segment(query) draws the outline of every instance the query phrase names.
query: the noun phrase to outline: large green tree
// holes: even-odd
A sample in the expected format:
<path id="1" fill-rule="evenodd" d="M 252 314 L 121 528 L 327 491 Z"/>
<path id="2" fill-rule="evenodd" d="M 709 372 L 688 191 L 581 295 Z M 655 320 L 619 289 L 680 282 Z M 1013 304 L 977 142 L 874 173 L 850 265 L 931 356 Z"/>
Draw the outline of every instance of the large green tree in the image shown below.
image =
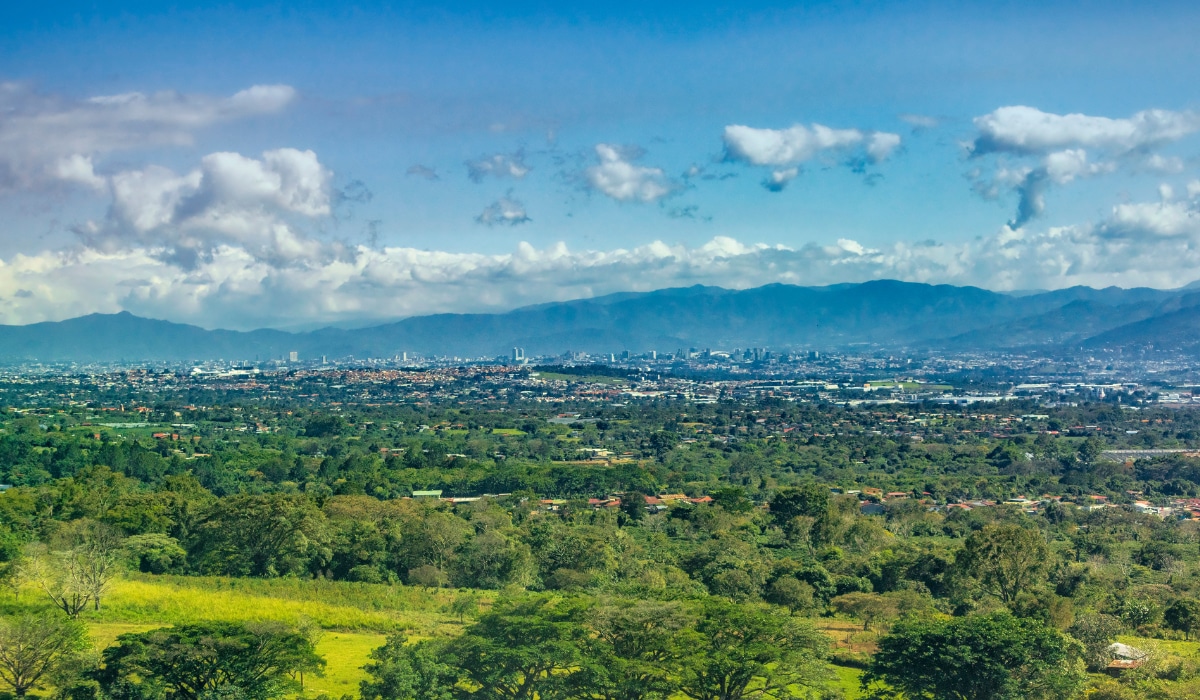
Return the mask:
<path id="1" fill-rule="evenodd" d="M 79 654 L 90 646 L 85 628 L 82 624 L 56 611 L 35 614 L 27 613 L 19 616 L 0 618 L 0 680 L 11 689 L 16 698 L 24 698 L 29 691 L 40 687 L 58 671 L 69 666 Z"/>
<path id="2" fill-rule="evenodd" d="M 363 700 L 452 700 L 461 674 L 448 650 L 446 640 L 427 640 L 411 644 L 403 634 L 388 636 L 386 644 L 370 652 L 371 661 L 363 667 L 369 678 L 360 682 L 360 694 Z"/>
<path id="3" fill-rule="evenodd" d="M 1035 620 L 1016 618 L 1006 612 L 945 620 L 913 619 L 899 621 L 879 642 L 879 648 L 863 678 L 863 687 L 872 689 L 876 697 L 936 700 L 1057 700 L 1075 697 L 1086 681 L 1080 645 L 1069 637 Z"/>
<path id="4" fill-rule="evenodd" d="M 311 567 L 329 558 L 329 533 L 324 515 L 306 496 L 269 494 L 229 496 L 216 502 L 194 534 L 190 556 L 201 571 L 216 574 L 250 576 L 269 576 L 308 573 Z"/>
<path id="5" fill-rule="evenodd" d="M 793 617 L 778 608 L 759 604 L 741 604 L 713 596 L 701 604 L 695 637 L 688 654 L 679 665 L 680 691 L 693 700 L 739 700 L 755 698 L 794 698 L 820 685 L 829 677 L 823 659 L 827 650 L 827 639 L 813 628 L 808 621 Z"/>
<path id="6" fill-rule="evenodd" d="M 536 697 L 542 700 L 563 696 L 562 688 L 569 671 L 578 667 L 586 631 L 579 621 L 582 615 L 580 601 L 542 596 L 529 596 L 498 603 L 463 634 L 447 645 L 446 652 L 456 663 L 469 690 L 459 689 L 459 693 L 481 700 L 531 700 Z"/>
<path id="7" fill-rule="evenodd" d="M 1011 605 L 1021 593 L 1026 591 L 1038 583 L 1049 565 L 1049 553 L 1044 536 L 1035 529 L 1012 524 L 987 525 L 970 535 L 967 539 L 958 560 L 964 572 L 975 579 L 987 593 L 995 595 L 1006 605 Z"/>
<path id="8" fill-rule="evenodd" d="M 299 673 L 322 674 L 325 660 L 316 653 L 313 643 L 303 634 L 276 624 L 247 625 L 225 622 L 204 622 L 123 635 L 102 653 L 103 666 L 94 674 L 103 689 L 111 689 L 131 684 L 142 687 L 144 697 L 162 693 L 172 700 L 194 700 L 208 693 L 235 687 L 247 700 L 264 700 L 289 694 L 300 689 Z"/>
<path id="9" fill-rule="evenodd" d="M 580 665 L 569 677 L 570 694 L 574 697 L 601 700 L 646 700 L 669 697 L 678 689 L 678 677 L 673 671 L 698 641 L 697 634 L 692 627 L 696 619 L 678 602 L 615 600 L 601 603 L 587 615 L 588 634 L 583 638 L 583 653 Z"/>

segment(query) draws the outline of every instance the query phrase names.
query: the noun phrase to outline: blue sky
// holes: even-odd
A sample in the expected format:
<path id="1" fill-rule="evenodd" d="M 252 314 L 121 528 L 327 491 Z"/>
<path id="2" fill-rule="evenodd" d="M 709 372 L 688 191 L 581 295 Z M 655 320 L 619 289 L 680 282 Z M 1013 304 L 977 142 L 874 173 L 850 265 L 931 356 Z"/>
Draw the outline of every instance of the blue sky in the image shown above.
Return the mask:
<path id="1" fill-rule="evenodd" d="M 1195 281 L 1199 274 L 1200 108 L 1196 94 L 1198 10 L 1188 4 L 1078 3 L 571 3 L 334 4 L 70 3 L 0 8 L 0 260 L 0 322 L 20 323 L 126 309 L 157 317 L 235 328 L 356 323 L 430 312 L 489 310 L 625 290 L 703 283 L 742 287 L 773 282 L 816 284 L 886 277 L 1007 289 L 1054 288 L 1075 284 L 1172 287 Z"/>

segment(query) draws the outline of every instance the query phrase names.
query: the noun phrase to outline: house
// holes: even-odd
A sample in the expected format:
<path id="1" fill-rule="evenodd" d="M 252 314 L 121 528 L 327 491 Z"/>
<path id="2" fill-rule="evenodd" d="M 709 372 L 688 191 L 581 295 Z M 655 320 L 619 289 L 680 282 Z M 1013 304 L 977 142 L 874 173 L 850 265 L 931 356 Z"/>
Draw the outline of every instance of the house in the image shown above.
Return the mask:
<path id="1" fill-rule="evenodd" d="M 1106 673 L 1113 675 L 1119 675 L 1125 671 L 1138 668 L 1146 662 L 1150 655 L 1147 651 L 1121 643 L 1112 643 L 1106 649 L 1113 659 L 1106 667 Z"/>
<path id="2" fill-rule="evenodd" d="M 412 498 L 429 498 L 440 499 L 443 492 L 442 490 L 422 490 L 418 491 L 412 491 Z"/>

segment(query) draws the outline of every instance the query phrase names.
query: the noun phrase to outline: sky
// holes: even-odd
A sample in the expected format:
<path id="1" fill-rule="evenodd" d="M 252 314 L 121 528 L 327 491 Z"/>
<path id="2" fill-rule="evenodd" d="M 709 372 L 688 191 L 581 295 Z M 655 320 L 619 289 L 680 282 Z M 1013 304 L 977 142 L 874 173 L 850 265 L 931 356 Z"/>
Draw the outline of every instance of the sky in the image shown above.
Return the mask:
<path id="1" fill-rule="evenodd" d="M 535 303 L 698 284 L 745 288 L 774 283 L 817 285 L 885 278 L 1016 291 L 1081 285 L 1174 288 L 1200 280 L 1200 43 L 1194 40 L 1200 9 L 1195 3 L 1041 2 L 614 2 L 290 3 L 105 2 L 9 3 L 0 8 L 0 323 L 20 324 L 123 311 L 214 328 L 353 326 L 429 313 L 499 311 Z"/>

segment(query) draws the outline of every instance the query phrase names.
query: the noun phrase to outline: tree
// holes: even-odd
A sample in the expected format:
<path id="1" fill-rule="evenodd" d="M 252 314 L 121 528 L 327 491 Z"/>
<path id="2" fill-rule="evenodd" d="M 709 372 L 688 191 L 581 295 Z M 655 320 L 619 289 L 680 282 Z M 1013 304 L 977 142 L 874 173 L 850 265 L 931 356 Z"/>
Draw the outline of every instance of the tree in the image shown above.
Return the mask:
<path id="1" fill-rule="evenodd" d="M 509 584 L 526 585 L 533 574 L 532 558 L 528 546 L 518 541 L 512 541 L 499 532 L 490 530 L 471 539 L 461 547 L 455 559 L 452 574 L 453 584 L 462 587 L 497 589 Z"/>
<path id="2" fill-rule="evenodd" d="M 408 575 L 408 581 L 410 585 L 420 586 L 427 589 L 438 588 L 445 584 L 446 576 L 441 570 L 434 566 L 427 564 L 409 570 Z"/>
<path id="3" fill-rule="evenodd" d="M 769 509 L 772 517 L 779 526 L 786 526 L 795 517 L 819 518 L 827 512 L 830 499 L 830 490 L 826 487 L 810 483 L 802 486 L 780 489 L 769 502 Z"/>
<path id="4" fill-rule="evenodd" d="M 1081 643 L 1084 649 L 1084 658 L 1089 670 L 1102 671 L 1113 658 L 1108 648 L 1124 628 L 1119 618 L 1104 614 L 1095 613 L 1079 616 L 1068 630 L 1072 637 Z"/>
<path id="5" fill-rule="evenodd" d="M 875 697 L 891 697 L 909 700 L 1047 700 L 1073 697 L 1081 690 L 1086 678 L 1080 657 L 1082 650 L 1078 643 L 1054 629 L 1034 620 L 1016 618 L 1006 612 L 945 620 L 923 619 L 900 620 L 879 642 L 879 648 L 862 679 L 864 689 L 874 687 Z"/>
<path id="6" fill-rule="evenodd" d="M 746 495 L 742 488 L 730 486 L 711 490 L 709 494 L 714 504 L 731 513 L 748 513 L 753 507 L 753 503 Z"/>
<path id="7" fill-rule="evenodd" d="M 473 616 L 477 614 L 479 610 L 479 599 L 478 594 L 473 591 L 464 591 L 456 595 L 449 607 L 449 612 L 457 617 L 461 625 L 466 616 Z"/>
<path id="8" fill-rule="evenodd" d="M 17 698 L 24 698 L 30 690 L 38 688 L 60 670 L 70 666 L 78 655 L 90 646 L 85 626 L 54 611 L 0 619 L 0 680 L 10 687 Z"/>
<path id="9" fill-rule="evenodd" d="M 793 613 L 809 608 L 813 605 L 814 591 L 812 586 L 789 575 L 780 577 L 771 583 L 765 596 L 769 602 L 786 607 Z"/>
<path id="10" fill-rule="evenodd" d="M 130 684 L 143 687 L 143 697 L 163 690 L 176 700 L 193 700 L 228 687 L 238 688 L 248 700 L 263 700 L 282 696 L 301 689 L 296 677 L 300 673 L 322 674 L 325 663 L 307 636 L 276 624 L 245 625 L 236 623 L 210 621 L 118 636 L 115 644 L 103 652 L 103 665 L 94 675 L 105 690 Z"/>
<path id="11" fill-rule="evenodd" d="M 692 628 L 695 619 L 679 602 L 637 601 L 618 600 L 602 603 L 587 616 L 587 627 L 591 633 L 584 638 L 584 650 L 579 668 L 570 674 L 567 686 L 571 697 L 601 700 L 646 700 L 650 698 L 669 698 L 679 686 L 672 671 L 689 651 L 697 635 Z"/>
<path id="12" fill-rule="evenodd" d="M 476 689 L 469 696 L 483 700 L 527 700 L 552 698 L 569 672 L 580 664 L 580 648 L 586 631 L 578 621 L 580 614 L 579 603 L 572 599 L 553 599 L 542 596 L 530 596 L 498 603 L 460 636 L 447 643 L 446 654 L 454 659 L 468 685 Z"/>
<path id="13" fill-rule="evenodd" d="M 310 417 L 305 425 L 304 432 L 306 436 L 319 438 L 340 435 L 346 430 L 347 426 L 346 422 L 341 416 L 333 414 L 317 414 Z"/>
<path id="14" fill-rule="evenodd" d="M 362 667 L 370 678 L 360 682 L 360 694 L 363 700 L 452 700 L 460 673 L 446 649 L 446 640 L 430 640 L 408 645 L 405 635 L 397 634 L 388 637 L 385 644 L 370 653 L 371 662 Z"/>
<path id="15" fill-rule="evenodd" d="M 987 526 L 969 536 L 961 553 L 959 562 L 967 573 L 978 581 L 986 592 L 996 596 L 1006 605 L 1011 605 L 1020 594 L 1032 586 L 1049 566 L 1049 554 L 1044 537 L 1037 531 L 1017 525 L 1002 524 Z"/>
<path id="16" fill-rule="evenodd" d="M 90 604 L 99 611 L 103 596 L 121 568 L 121 562 L 125 554 L 118 534 L 109 526 L 89 520 L 78 520 L 70 524 L 57 540 L 53 549 L 36 545 L 30 548 L 21 567 L 22 578 L 45 593 L 54 606 L 62 610 L 71 618 L 75 618 Z"/>
<path id="17" fill-rule="evenodd" d="M 864 630 L 869 630 L 872 624 L 878 620 L 892 618 L 898 615 L 900 611 L 899 602 L 894 598 L 886 597 L 875 593 L 853 592 L 834 597 L 830 602 L 839 612 L 856 617 L 864 622 Z"/>
<path id="18" fill-rule="evenodd" d="M 718 598 L 709 598 L 700 607 L 700 619 L 695 628 L 697 635 L 688 655 L 680 661 L 680 692 L 695 700 L 740 700 L 754 698 L 789 698 L 795 696 L 794 687 L 816 687 L 828 677 L 823 660 L 828 641 L 805 620 L 793 617 L 778 609 L 760 604 L 741 604 Z"/>
<path id="19" fill-rule="evenodd" d="M 216 502 L 201 525 L 196 530 L 191 555 L 198 568 L 205 573 L 241 576 L 276 576 L 307 573 L 314 561 L 321 562 L 329 556 L 326 520 L 323 514 L 306 496 L 272 494 L 268 495 L 238 495 L 225 497 Z"/>
<path id="20" fill-rule="evenodd" d="M 659 431 L 650 435 L 649 441 L 651 450 L 655 453 L 656 458 L 660 461 L 664 460 L 665 455 L 678 444 L 679 438 L 676 433 L 667 431 Z"/>
<path id="21" fill-rule="evenodd" d="M 73 620 L 91 603 L 91 593 L 78 576 L 74 575 L 66 553 L 49 551 L 42 545 L 33 545 L 27 551 L 19 566 L 19 579 L 24 583 L 40 590 L 48 597 L 54 607 L 61 610 Z"/>
<path id="22" fill-rule="evenodd" d="M 150 533 L 128 537 L 123 544 L 129 553 L 132 565 L 141 572 L 146 573 L 162 574 L 182 567 L 186 559 L 186 552 L 174 538 L 164 534 Z"/>
<path id="23" fill-rule="evenodd" d="M 1185 639 L 1190 639 L 1191 634 L 1200 628 L 1200 603 L 1195 600 L 1182 598 L 1173 602 L 1163 613 L 1164 621 L 1170 628 L 1185 633 Z"/>
<path id="24" fill-rule="evenodd" d="M 622 495 L 620 506 L 620 511 L 630 520 L 636 522 L 641 520 L 646 514 L 646 502 L 644 493 L 636 491 L 629 491 Z"/>

